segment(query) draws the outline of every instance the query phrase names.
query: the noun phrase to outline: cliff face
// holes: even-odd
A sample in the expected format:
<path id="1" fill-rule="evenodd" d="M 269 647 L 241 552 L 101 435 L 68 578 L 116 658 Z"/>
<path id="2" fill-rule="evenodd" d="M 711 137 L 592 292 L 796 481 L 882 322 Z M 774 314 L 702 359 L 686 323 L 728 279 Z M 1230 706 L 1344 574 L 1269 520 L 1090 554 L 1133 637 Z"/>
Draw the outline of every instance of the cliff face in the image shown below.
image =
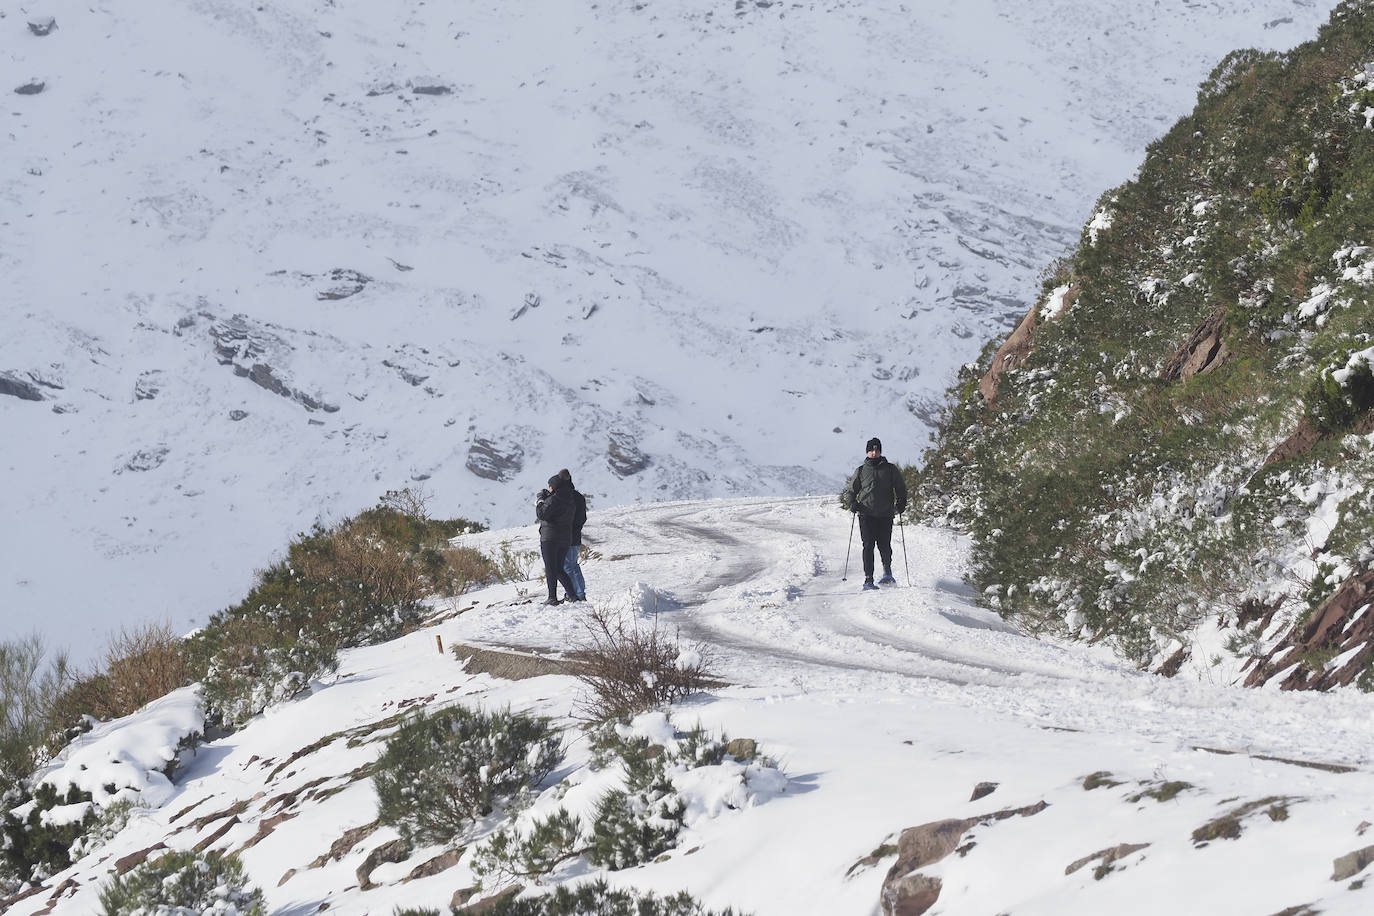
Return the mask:
<path id="1" fill-rule="evenodd" d="M 1225 58 L 1201 87 L 1196 108 L 1153 145 L 1135 180 L 1104 194 L 1073 255 L 1048 270 L 1041 300 L 1010 341 L 989 343 L 981 360 L 962 369 L 934 447 L 913 475 L 919 511 L 969 529 L 977 546 L 973 580 L 987 602 L 1031 631 L 1107 641 L 1138 663 L 1260 685 L 1278 677 L 1287 688 L 1374 682 L 1367 628 L 1323 623 L 1336 596 L 1350 597 L 1374 565 L 1374 380 L 1374 305 L 1374 2 L 1342 2 L 1315 39 L 1282 55 L 1239 50 Z"/>

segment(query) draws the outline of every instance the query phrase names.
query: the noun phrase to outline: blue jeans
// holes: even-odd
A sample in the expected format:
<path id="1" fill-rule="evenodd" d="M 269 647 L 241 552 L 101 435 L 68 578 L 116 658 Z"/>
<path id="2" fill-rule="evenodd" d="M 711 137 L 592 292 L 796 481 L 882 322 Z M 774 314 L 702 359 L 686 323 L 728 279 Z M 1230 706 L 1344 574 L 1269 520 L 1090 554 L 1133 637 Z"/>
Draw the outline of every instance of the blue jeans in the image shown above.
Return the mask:
<path id="1" fill-rule="evenodd" d="M 575 596 L 579 599 L 585 599 L 586 593 L 585 580 L 579 564 L 580 545 L 574 544 L 567 551 L 563 568 L 568 578 L 573 584 L 575 591 Z"/>

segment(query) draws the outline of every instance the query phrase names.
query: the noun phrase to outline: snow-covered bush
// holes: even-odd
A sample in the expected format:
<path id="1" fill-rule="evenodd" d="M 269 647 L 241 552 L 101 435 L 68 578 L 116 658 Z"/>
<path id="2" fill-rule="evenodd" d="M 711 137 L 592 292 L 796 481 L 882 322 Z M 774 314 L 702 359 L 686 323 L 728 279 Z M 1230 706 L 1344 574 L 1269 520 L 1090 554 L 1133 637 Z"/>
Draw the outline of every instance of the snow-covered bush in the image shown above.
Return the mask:
<path id="1" fill-rule="evenodd" d="M 61 793 L 53 784 L 44 782 L 30 792 L 22 787 L 6 796 L 6 809 L 2 822 L 3 844 L 0 848 L 0 873 L 20 882 L 39 882 L 71 865 L 70 847 L 97 821 L 91 793 L 72 785 Z"/>
<path id="2" fill-rule="evenodd" d="M 220 647 L 211 657 L 200 679 L 205 703 L 212 716 L 222 725 L 238 727 L 271 705 L 291 699 L 308 689 L 311 681 L 336 670 L 338 662 L 337 650 L 332 643 L 322 643 L 307 635 L 285 637 L 269 618 L 263 620 L 242 618 L 229 621 L 218 629 Z"/>
<path id="3" fill-rule="evenodd" d="M 477 820 L 490 814 L 496 806 L 528 791 L 549 775 L 562 757 L 561 737 L 548 720 L 508 711 L 490 712 L 455 706 L 432 713 L 423 712 L 401 726 L 389 740 L 378 762 L 374 781 L 379 803 L 378 817 L 412 842 L 443 844 L 461 839 Z"/>
<path id="4" fill-rule="evenodd" d="M 521 830 L 512 825 L 497 829 L 475 853 L 472 868 L 474 872 L 484 883 L 502 886 L 520 881 L 537 881 L 550 873 L 561 863 L 582 853 L 581 823 L 564 808 L 559 808 L 545 818 L 535 818 L 527 829 Z"/>
<path id="5" fill-rule="evenodd" d="M 689 800 L 680 785 L 692 782 L 692 773 L 730 763 L 733 771 L 714 783 L 731 787 L 727 793 L 742 792 L 731 802 L 722 802 L 724 806 L 748 804 L 743 789 L 751 768 L 755 776 L 769 770 L 780 784 L 786 781 L 770 762 L 752 756 L 749 765 L 732 759 L 725 739 L 714 739 L 699 725 L 687 732 L 678 731 L 663 713 L 649 713 L 627 725 L 614 723 L 599 727 L 591 734 L 593 768 L 620 765 L 624 773 L 623 788 L 609 790 L 597 801 L 586 856 L 591 863 L 616 870 L 648 862 L 675 845 L 693 803 L 701 810 L 718 804 L 695 797 Z"/>
<path id="6" fill-rule="evenodd" d="M 105 916 L 259 916 L 264 912 L 262 892 L 249 884 L 240 863 L 234 856 L 217 852 L 201 853 L 187 851 L 168 853 L 137 866 L 124 875 L 113 879 L 101 889 L 99 896 Z"/>
<path id="7" fill-rule="evenodd" d="M 546 896 L 503 899 L 484 911 L 491 916 L 737 916 L 733 907 L 720 911 L 707 910 L 686 892 L 660 898 L 654 894 L 631 890 L 611 889 L 603 879 L 573 888 L 561 886 Z"/>

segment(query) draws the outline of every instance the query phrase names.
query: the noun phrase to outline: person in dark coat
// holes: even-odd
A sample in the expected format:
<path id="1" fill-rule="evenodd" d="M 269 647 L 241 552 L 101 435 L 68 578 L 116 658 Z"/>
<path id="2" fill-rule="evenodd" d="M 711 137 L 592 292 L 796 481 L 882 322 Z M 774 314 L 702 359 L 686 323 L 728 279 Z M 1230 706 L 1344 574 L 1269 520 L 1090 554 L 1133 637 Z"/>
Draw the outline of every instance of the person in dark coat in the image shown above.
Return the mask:
<path id="1" fill-rule="evenodd" d="M 556 475 L 549 479 L 547 488 L 538 494 L 535 507 L 539 526 L 541 552 L 546 574 L 547 596 L 545 605 L 558 605 L 557 586 L 561 580 L 568 592 L 574 592 L 563 566 L 572 540 L 576 507 L 572 495 L 571 483 Z"/>
<path id="2" fill-rule="evenodd" d="M 579 563 L 582 540 L 582 531 L 587 519 L 587 504 L 585 496 L 575 488 L 569 470 L 565 468 L 559 471 L 558 476 L 567 482 L 570 489 L 575 507 L 572 532 L 572 539 L 563 567 L 567 577 L 565 587 L 571 582 L 571 587 L 564 600 L 586 601 L 586 591 L 585 580 Z"/>
<path id="3" fill-rule="evenodd" d="M 866 443 L 866 460 L 856 470 L 840 494 L 841 506 L 857 514 L 863 549 L 862 553 L 865 578 L 863 589 L 877 588 L 874 582 L 874 546 L 882 558 L 884 573 L 878 584 L 896 584 L 891 572 L 892 556 L 891 539 L 894 517 L 906 511 L 907 491 L 900 469 L 883 458 L 881 441 L 875 437 Z"/>

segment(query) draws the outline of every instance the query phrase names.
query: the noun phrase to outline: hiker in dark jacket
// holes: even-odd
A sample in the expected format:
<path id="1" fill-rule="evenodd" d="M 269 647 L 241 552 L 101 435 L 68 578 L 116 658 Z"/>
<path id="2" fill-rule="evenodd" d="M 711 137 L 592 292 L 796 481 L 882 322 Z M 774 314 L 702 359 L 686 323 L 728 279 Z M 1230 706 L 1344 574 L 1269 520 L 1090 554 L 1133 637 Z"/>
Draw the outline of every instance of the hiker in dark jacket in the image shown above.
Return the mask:
<path id="1" fill-rule="evenodd" d="M 573 520 L 572 539 L 563 567 L 566 574 L 565 587 L 570 583 L 571 587 L 564 600 L 572 601 L 586 601 L 586 589 L 584 577 L 579 563 L 582 540 L 582 530 L 587 519 L 587 504 L 585 496 L 578 491 L 573 484 L 569 470 L 565 468 L 558 471 L 558 476 L 566 482 L 571 492 L 575 508 Z"/>
<path id="2" fill-rule="evenodd" d="M 877 437 L 869 439 L 866 446 L 866 460 L 856 470 L 840 494 L 841 506 L 857 514 L 863 547 L 862 554 L 865 577 L 863 589 L 877 588 L 874 582 L 874 546 L 882 558 L 884 573 L 878 584 L 896 584 L 891 571 L 892 558 L 891 537 L 894 517 L 905 511 L 907 500 L 906 486 L 899 468 L 883 458 L 881 441 Z"/>
<path id="3" fill-rule="evenodd" d="M 536 516 L 539 521 L 540 547 L 546 575 L 547 594 L 546 605 L 556 605 L 560 603 L 557 594 L 557 585 L 561 580 L 568 592 L 574 592 L 571 583 L 563 569 L 572 538 L 576 506 L 573 499 L 571 483 L 556 475 L 548 480 L 548 489 L 541 490 L 536 499 Z"/>

